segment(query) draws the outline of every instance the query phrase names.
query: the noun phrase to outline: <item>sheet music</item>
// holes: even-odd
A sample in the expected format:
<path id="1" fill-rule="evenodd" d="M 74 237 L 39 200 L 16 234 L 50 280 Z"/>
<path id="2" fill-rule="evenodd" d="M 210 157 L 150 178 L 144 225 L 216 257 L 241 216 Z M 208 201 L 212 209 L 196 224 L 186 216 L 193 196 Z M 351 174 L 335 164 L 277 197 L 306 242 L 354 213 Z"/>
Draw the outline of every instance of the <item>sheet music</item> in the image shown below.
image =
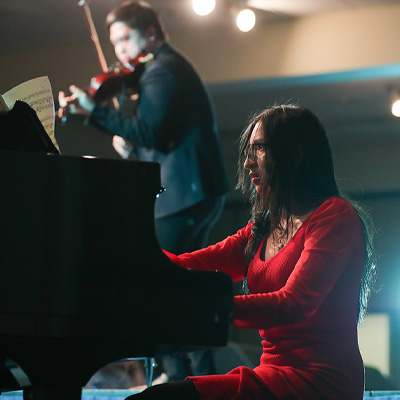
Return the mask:
<path id="1" fill-rule="evenodd" d="M 16 100 L 20 100 L 30 105 L 35 111 L 45 130 L 55 146 L 59 149 L 54 133 L 55 117 L 55 113 L 54 100 L 50 82 L 48 76 L 43 76 L 25 82 L 13 88 L 4 94 L 2 96 L 9 109 L 13 108 Z"/>
<path id="2" fill-rule="evenodd" d="M 9 111 L 9 109 L 5 103 L 3 98 L 0 93 L 0 114 L 1 112 L 5 112 Z"/>

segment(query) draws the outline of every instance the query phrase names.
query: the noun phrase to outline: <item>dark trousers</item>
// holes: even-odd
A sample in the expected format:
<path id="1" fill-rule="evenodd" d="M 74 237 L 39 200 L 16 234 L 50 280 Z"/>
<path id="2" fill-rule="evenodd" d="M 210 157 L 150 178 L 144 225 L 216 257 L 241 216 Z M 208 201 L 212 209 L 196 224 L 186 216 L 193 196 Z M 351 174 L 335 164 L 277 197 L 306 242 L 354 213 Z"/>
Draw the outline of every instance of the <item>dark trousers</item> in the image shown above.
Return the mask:
<path id="1" fill-rule="evenodd" d="M 193 251 L 204 247 L 208 245 L 209 234 L 222 213 L 225 202 L 225 196 L 215 198 L 207 199 L 183 211 L 164 218 L 155 219 L 155 228 L 157 237 L 161 248 L 175 254 L 180 254 Z M 180 356 L 163 358 L 162 362 L 169 381 L 176 381 L 181 380 L 190 375 L 208 375 L 216 373 L 215 368 L 214 356 L 212 351 L 207 350 L 190 353 Z"/>

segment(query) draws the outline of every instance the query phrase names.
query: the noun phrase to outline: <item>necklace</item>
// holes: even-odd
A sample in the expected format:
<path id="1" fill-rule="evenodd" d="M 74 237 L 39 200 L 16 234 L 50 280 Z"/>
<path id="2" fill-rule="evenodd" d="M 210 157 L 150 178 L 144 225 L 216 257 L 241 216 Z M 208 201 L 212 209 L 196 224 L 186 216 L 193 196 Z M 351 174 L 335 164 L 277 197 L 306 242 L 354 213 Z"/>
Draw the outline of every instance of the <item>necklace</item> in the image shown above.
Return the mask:
<path id="1" fill-rule="evenodd" d="M 304 221 L 310 214 L 310 213 L 297 217 L 298 216 L 289 218 L 289 226 L 286 231 L 286 220 L 282 221 L 282 225 L 278 227 L 268 236 L 265 246 L 265 250 L 264 259 L 267 260 L 282 250 L 285 246 L 293 237 L 301 226 Z"/>
<path id="2" fill-rule="evenodd" d="M 291 218 L 289 222 L 289 228 L 287 232 L 285 231 L 285 227 L 278 227 L 272 235 L 272 242 L 275 249 L 275 253 L 276 253 L 283 249 L 285 245 L 289 242 L 301 225 L 303 220 L 296 218 Z"/>
<path id="3" fill-rule="evenodd" d="M 278 232 L 273 233 L 272 238 L 272 242 L 273 246 L 275 249 L 275 253 L 280 252 L 278 251 L 282 250 L 286 243 L 290 240 L 289 236 L 285 238 L 285 234 L 283 230 L 278 228 L 277 231 Z"/>

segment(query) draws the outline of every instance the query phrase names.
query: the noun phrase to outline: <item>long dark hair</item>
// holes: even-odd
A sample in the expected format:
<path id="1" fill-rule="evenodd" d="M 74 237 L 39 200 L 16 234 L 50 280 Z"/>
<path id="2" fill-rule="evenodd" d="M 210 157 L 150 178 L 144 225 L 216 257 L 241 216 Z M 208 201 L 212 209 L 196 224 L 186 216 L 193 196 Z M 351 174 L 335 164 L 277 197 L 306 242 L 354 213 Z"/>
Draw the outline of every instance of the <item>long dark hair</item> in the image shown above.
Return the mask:
<path id="1" fill-rule="evenodd" d="M 240 138 L 240 152 L 238 164 L 238 187 L 244 192 L 250 190 L 252 233 L 246 249 L 248 264 L 254 256 L 263 239 L 277 228 L 288 234 L 290 227 L 290 218 L 294 215 L 305 213 L 317 207 L 326 199 L 333 196 L 341 197 L 335 177 L 331 150 L 325 129 L 315 114 L 306 108 L 295 105 L 278 105 L 269 108 L 253 116 Z M 252 187 L 250 178 L 247 171 L 243 167 L 246 157 L 246 151 L 254 128 L 257 124 L 261 125 L 270 160 L 270 168 L 261 178 L 265 190 L 261 195 Z M 369 295 L 375 279 L 374 258 L 370 229 L 371 224 L 366 222 L 366 213 L 361 211 L 360 207 L 356 207 L 363 224 L 366 240 L 366 261 L 364 275 L 360 290 L 359 303 L 359 314 L 361 319 L 365 312 Z M 246 278 L 244 284 L 244 289 L 248 292 Z M 282 220 L 286 220 L 286 224 L 281 225 Z M 294 209 L 294 204 L 301 209 Z"/>

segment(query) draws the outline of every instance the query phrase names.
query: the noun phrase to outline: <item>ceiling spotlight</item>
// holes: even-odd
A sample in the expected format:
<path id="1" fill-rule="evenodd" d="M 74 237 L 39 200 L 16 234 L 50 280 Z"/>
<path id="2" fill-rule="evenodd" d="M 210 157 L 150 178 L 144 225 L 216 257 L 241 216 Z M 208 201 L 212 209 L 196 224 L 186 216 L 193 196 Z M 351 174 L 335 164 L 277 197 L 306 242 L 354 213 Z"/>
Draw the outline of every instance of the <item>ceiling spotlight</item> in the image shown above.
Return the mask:
<path id="1" fill-rule="evenodd" d="M 214 9 L 215 7 L 215 0 L 193 0 L 193 9 L 195 13 L 202 16 L 210 14 Z"/>
<path id="2" fill-rule="evenodd" d="M 398 88 L 394 87 L 389 87 L 391 103 L 391 109 L 392 115 L 396 117 L 400 117 L 400 93 Z"/>
<path id="3" fill-rule="evenodd" d="M 241 10 L 238 15 L 236 20 L 238 28 L 242 31 L 246 32 L 250 31 L 255 25 L 255 21 L 256 19 L 255 14 L 252 10 L 248 9 Z"/>
<path id="4" fill-rule="evenodd" d="M 392 104 L 391 110 L 392 114 L 396 117 L 400 117 L 400 99 L 396 99 Z"/>

